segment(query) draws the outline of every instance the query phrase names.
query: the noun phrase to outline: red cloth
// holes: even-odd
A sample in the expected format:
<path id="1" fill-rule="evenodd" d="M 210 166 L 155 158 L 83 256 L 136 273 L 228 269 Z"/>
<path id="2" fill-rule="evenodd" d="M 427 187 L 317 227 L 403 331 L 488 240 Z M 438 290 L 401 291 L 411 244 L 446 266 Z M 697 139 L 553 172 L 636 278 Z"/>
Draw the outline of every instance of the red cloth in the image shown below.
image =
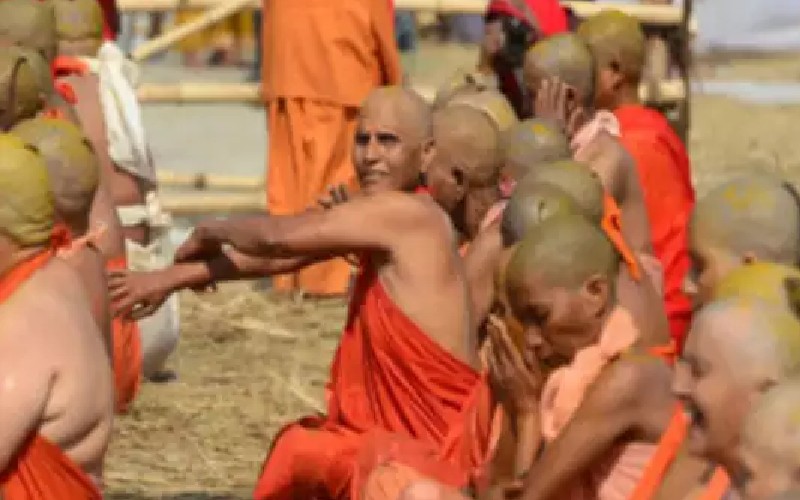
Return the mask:
<path id="1" fill-rule="evenodd" d="M 124 414 L 138 393 L 141 379 L 142 361 L 141 340 L 138 322 L 116 317 L 112 321 L 113 367 L 115 382 L 115 412 Z M 127 269 L 127 261 L 125 256 L 106 261 L 106 269 L 110 271 Z"/>
<path id="2" fill-rule="evenodd" d="M 72 499 L 98 500 L 102 498 L 99 490 L 90 477 L 55 445 L 34 432 L 20 449 L 18 453 L 0 476 L 0 497 L 4 500 L 49 500 Z M 53 250 L 46 250 L 19 264 L 0 280 L 0 303 L 4 302 L 36 272 L 45 266 L 53 256 Z"/>
<path id="3" fill-rule="evenodd" d="M 395 305 L 382 286 L 368 260 L 364 259 L 351 301 L 347 323 L 331 368 L 331 377 L 326 390 L 327 416 L 311 417 L 289 425 L 278 435 L 266 460 L 254 494 L 254 499 L 333 498 L 352 498 L 360 483 L 385 448 L 382 444 L 396 441 L 391 435 L 406 443 L 417 440 L 411 447 L 429 446 L 441 457 L 458 467 L 478 465 L 484 450 L 474 450 L 482 439 L 473 432 L 472 421 L 479 425 L 486 413 L 478 404 L 486 402 L 480 397 L 488 392 L 485 379 L 475 370 L 454 357 L 426 335 Z"/>
<path id="4" fill-rule="evenodd" d="M 89 72 L 89 67 L 85 62 L 77 58 L 68 56 L 57 56 L 51 64 L 51 71 L 55 88 L 59 95 L 68 103 L 72 105 L 76 104 L 77 100 L 73 87 L 68 83 L 64 81 L 59 81 L 59 78 L 66 76 L 73 75 L 83 76 Z"/>
<path id="5" fill-rule="evenodd" d="M 654 253 L 663 266 L 664 274 L 664 299 L 672 336 L 681 350 L 691 317 L 691 302 L 682 292 L 683 281 L 691 265 L 688 249 L 688 225 L 695 201 L 694 189 L 692 185 L 689 158 L 684 145 L 667 121 L 660 113 L 640 105 L 622 106 L 614 111 L 621 128 L 621 142 L 635 160 L 650 223 Z"/>
<path id="6" fill-rule="evenodd" d="M 115 0 L 98 0 L 103 13 L 103 40 L 115 41 L 119 30 L 119 12 Z"/>
<path id="7" fill-rule="evenodd" d="M 568 28 L 567 15 L 565 10 L 558 0 L 526 0 L 527 5 L 539 24 L 539 28 L 543 36 L 549 36 L 554 34 L 566 32 Z M 527 23 L 526 15 L 518 9 L 507 0 L 491 0 L 487 8 L 487 14 L 506 14 L 517 18 Z"/>

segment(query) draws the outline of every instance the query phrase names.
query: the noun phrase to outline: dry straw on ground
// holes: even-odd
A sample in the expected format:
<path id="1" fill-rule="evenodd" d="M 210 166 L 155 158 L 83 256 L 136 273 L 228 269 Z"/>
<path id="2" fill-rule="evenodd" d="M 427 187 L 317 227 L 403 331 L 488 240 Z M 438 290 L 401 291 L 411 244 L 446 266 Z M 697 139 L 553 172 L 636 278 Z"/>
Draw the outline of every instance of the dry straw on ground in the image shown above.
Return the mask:
<path id="1" fill-rule="evenodd" d="M 107 461 L 106 480 L 109 499 L 175 499 L 248 498 L 273 434 L 288 420 L 320 410 L 327 371 L 344 319 L 344 303 L 335 302 L 294 301 L 278 298 L 243 283 L 222 288 L 219 292 L 200 296 L 187 292 L 182 295 L 182 340 L 172 364 L 178 380 L 167 384 L 145 384 L 131 413 L 117 420 L 114 438 Z M 796 138 L 796 124 L 800 122 L 800 106 L 756 106 L 722 98 L 696 98 L 690 145 L 695 179 L 700 193 L 721 180 L 745 173 L 761 171 L 783 173 L 795 181 L 800 181 L 800 143 Z"/>

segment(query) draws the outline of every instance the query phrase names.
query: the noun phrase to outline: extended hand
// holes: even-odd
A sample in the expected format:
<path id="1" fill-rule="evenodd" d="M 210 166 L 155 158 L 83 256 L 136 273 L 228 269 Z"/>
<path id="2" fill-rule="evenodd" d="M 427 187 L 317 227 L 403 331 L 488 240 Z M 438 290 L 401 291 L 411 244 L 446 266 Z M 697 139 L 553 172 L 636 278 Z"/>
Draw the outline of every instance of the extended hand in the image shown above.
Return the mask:
<path id="1" fill-rule="evenodd" d="M 165 284 L 165 279 L 162 272 L 158 271 L 150 272 L 137 272 L 126 270 L 116 270 L 108 272 L 108 284 L 111 300 L 112 312 L 113 316 L 134 320 L 138 320 L 151 315 L 163 304 L 171 292 Z"/>
<path id="2" fill-rule="evenodd" d="M 327 209 L 331 208 L 336 205 L 343 203 L 349 200 L 350 196 L 346 185 L 342 184 L 330 187 L 327 194 L 319 199 L 318 203 L 322 208 Z"/>

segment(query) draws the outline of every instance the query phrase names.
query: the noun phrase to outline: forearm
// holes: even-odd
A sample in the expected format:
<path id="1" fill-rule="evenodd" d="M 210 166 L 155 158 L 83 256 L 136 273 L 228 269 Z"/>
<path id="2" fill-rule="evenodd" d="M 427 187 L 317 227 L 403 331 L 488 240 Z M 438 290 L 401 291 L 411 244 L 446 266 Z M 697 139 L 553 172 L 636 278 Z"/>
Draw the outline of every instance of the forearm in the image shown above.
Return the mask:
<path id="1" fill-rule="evenodd" d="M 541 422 L 538 411 L 531 411 L 519 414 L 515 418 L 516 447 L 515 466 L 515 477 L 522 477 L 528 472 L 536 460 L 542 443 Z"/>
<path id="2" fill-rule="evenodd" d="M 117 257 L 125 253 L 124 239 L 122 235 L 121 224 L 106 184 L 102 180 L 92 203 L 89 215 L 89 219 L 90 227 L 96 228 L 101 227 L 105 228 L 95 243 L 105 258 L 109 259 Z"/>

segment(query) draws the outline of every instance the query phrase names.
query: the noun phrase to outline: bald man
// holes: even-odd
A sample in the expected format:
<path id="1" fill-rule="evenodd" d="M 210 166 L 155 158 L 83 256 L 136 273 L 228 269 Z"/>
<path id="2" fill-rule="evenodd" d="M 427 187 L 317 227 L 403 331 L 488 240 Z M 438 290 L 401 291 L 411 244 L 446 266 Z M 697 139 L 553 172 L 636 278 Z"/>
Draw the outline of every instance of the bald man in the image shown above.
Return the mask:
<path id="1" fill-rule="evenodd" d="M 55 213 L 45 161 L 19 139 L 9 135 L 0 135 L 0 266 L 3 270 L 0 289 L 0 378 L 5 381 L 2 388 L 0 437 L 0 494 L 6 499 L 102 498 L 100 488 L 104 457 L 111 435 L 113 411 L 113 387 L 111 367 L 102 336 L 92 316 L 89 300 L 76 271 L 67 263 L 54 257 L 52 237 Z"/>
<path id="2" fill-rule="evenodd" d="M 689 245 L 692 268 L 685 285 L 685 291 L 697 308 L 707 301 L 714 289 L 728 273 L 740 266 L 759 261 L 772 262 L 792 266 L 797 265 L 800 248 L 800 207 L 795 188 L 787 182 L 765 175 L 740 177 L 725 183 L 713 189 L 697 203 L 690 222 Z"/>
<path id="3" fill-rule="evenodd" d="M 426 172 L 426 183 L 431 195 L 449 215 L 464 244 L 473 241 L 481 229 L 492 222 L 486 220 L 489 209 L 500 200 L 499 180 L 503 157 L 500 145 L 499 131 L 488 115 L 477 109 L 463 104 L 453 104 L 433 113 L 433 135 L 436 146 L 436 152 Z"/>
<path id="4" fill-rule="evenodd" d="M 70 234 L 70 240 L 59 252 L 77 271 L 91 300 L 92 313 L 111 354 L 112 348 L 110 302 L 105 271 L 105 260 L 95 245 L 94 241 L 103 228 L 89 228 L 89 213 L 99 180 L 99 165 L 88 141 L 76 126 L 64 120 L 49 118 L 36 118 L 22 122 L 14 127 L 11 133 L 39 151 L 47 165 L 52 187 L 57 219 Z"/>
<path id="5" fill-rule="evenodd" d="M 33 68 L 18 48 L 14 47 L 0 47 L 0 126 L 5 130 L 22 120 L 32 118 L 41 112 L 44 107 L 45 96 Z"/>
<path id="6" fill-rule="evenodd" d="M 654 253 L 664 267 L 665 283 L 665 301 L 674 338 L 683 339 L 692 314 L 690 300 L 681 292 L 682 283 L 690 267 L 687 244 L 688 225 L 695 198 L 691 177 L 689 158 L 685 146 L 662 114 L 643 105 L 639 97 L 639 88 L 646 61 L 646 38 L 637 19 L 610 8 L 586 20 L 579 28 L 578 34 L 590 47 L 597 63 L 597 95 L 595 103 L 598 109 L 612 111 L 619 123 L 621 143 L 634 159 L 642 189 L 651 231 Z"/>
<path id="7" fill-rule="evenodd" d="M 763 301 L 745 296 L 711 302 L 700 310 L 694 319 L 681 360 L 676 366 L 673 385 L 674 393 L 682 403 L 689 421 L 686 447 L 693 454 L 719 465 L 722 469 L 695 477 L 696 489 L 714 495 L 708 498 L 722 498 L 730 483 L 727 477 L 737 485 L 747 476 L 739 455 L 744 419 L 768 388 L 798 374 L 800 367 L 800 325 L 795 316 L 784 307 L 777 307 Z"/>
<path id="8" fill-rule="evenodd" d="M 501 133 L 518 122 L 517 118 L 507 99 L 502 94 L 494 90 L 489 89 L 477 91 L 466 91 L 458 93 L 440 105 L 434 104 L 434 111 L 450 105 L 465 105 L 478 110 L 486 114 L 492 121 L 496 127 Z"/>
<path id="9" fill-rule="evenodd" d="M 742 434 L 740 454 L 746 473 L 737 488 L 744 499 L 773 499 L 780 495 L 784 498 L 799 498 L 790 494 L 800 492 L 800 481 L 797 476 L 800 469 L 800 419 L 800 380 L 795 378 L 784 382 L 770 389 L 753 408 L 746 418 Z"/>
<path id="10" fill-rule="evenodd" d="M 541 431 L 547 446 L 526 475 L 523 498 L 564 498 L 579 491 L 594 498 L 630 498 L 654 456 L 656 446 L 674 416 L 675 401 L 669 390 L 671 376 L 669 366 L 661 356 L 661 344 L 649 334 L 638 329 L 635 321 L 616 301 L 614 292 L 620 257 L 600 228 L 581 215 L 549 218 L 527 234 L 515 250 L 505 270 L 505 290 L 512 315 L 525 329 L 526 342 L 533 346 L 547 377 L 541 399 Z"/>
<path id="11" fill-rule="evenodd" d="M 635 251 L 650 258 L 652 252 L 651 235 L 641 186 L 633 160 L 619 141 L 613 117 L 594 112 L 595 80 L 595 67 L 593 57 L 587 45 L 575 34 L 559 34 L 538 42 L 526 52 L 524 69 L 525 85 L 536 103 L 536 116 L 540 118 L 548 117 L 556 120 L 569 129 L 574 160 L 589 164 L 598 174 L 606 190 L 614 199 L 621 210 L 625 236 Z"/>
<path id="12" fill-rule="evenodd" d="M 484 431 L 488 423 L 461 427 L 473 413 L 488 413 L 488 389 L 476 368 L 475 328 L 471 321 L 464 272 L 456 249 L 457 237 L 446 214 L 427 194 L 417 194 L 421 172 L 427 169 L 435 154 L 431 110 L 422 98 L 411 91 L 395 86 L 374 90 L 362 107 L 355 135 L 354 160 L 363 194 L 325 210 L 311 210 L 296 216 L 263 216 L 201 223 L 177 254 L 185 275 L 200 266 L 210 276 L 213 258 L 220 259 L 220 253 L 212 250 L 224 239 L 236 252 L 231 259 L 235 263 L 240 256 L 264 262 L 277 257 L 285 262 L 294 260 L 295 269 L 318 258 L 356 253 L 361 266 L 343 339 L 333 363 L 328 414 L 324 417 L 309 417 L 286 427 L 276 440 L 257 486 L 255 498 L 301 498 L 322 492 L 334 498 L 351 488 L 356 457 L 366 448 L 382 450 L 381 443 L 391 436 L 415 436 L 419 441 L 411 446 L 442 451 L 446 467 L 453 467 L 466 482 L 466 471 L 480 463 L 462 463 L 456 449 L 444 451 L 444 439 L 449 433 L 481 463 L 485 458 L 485 439 L 472 431 Z M 406 374 L 397 380 L 378 376 L 390 372 Z"/>

